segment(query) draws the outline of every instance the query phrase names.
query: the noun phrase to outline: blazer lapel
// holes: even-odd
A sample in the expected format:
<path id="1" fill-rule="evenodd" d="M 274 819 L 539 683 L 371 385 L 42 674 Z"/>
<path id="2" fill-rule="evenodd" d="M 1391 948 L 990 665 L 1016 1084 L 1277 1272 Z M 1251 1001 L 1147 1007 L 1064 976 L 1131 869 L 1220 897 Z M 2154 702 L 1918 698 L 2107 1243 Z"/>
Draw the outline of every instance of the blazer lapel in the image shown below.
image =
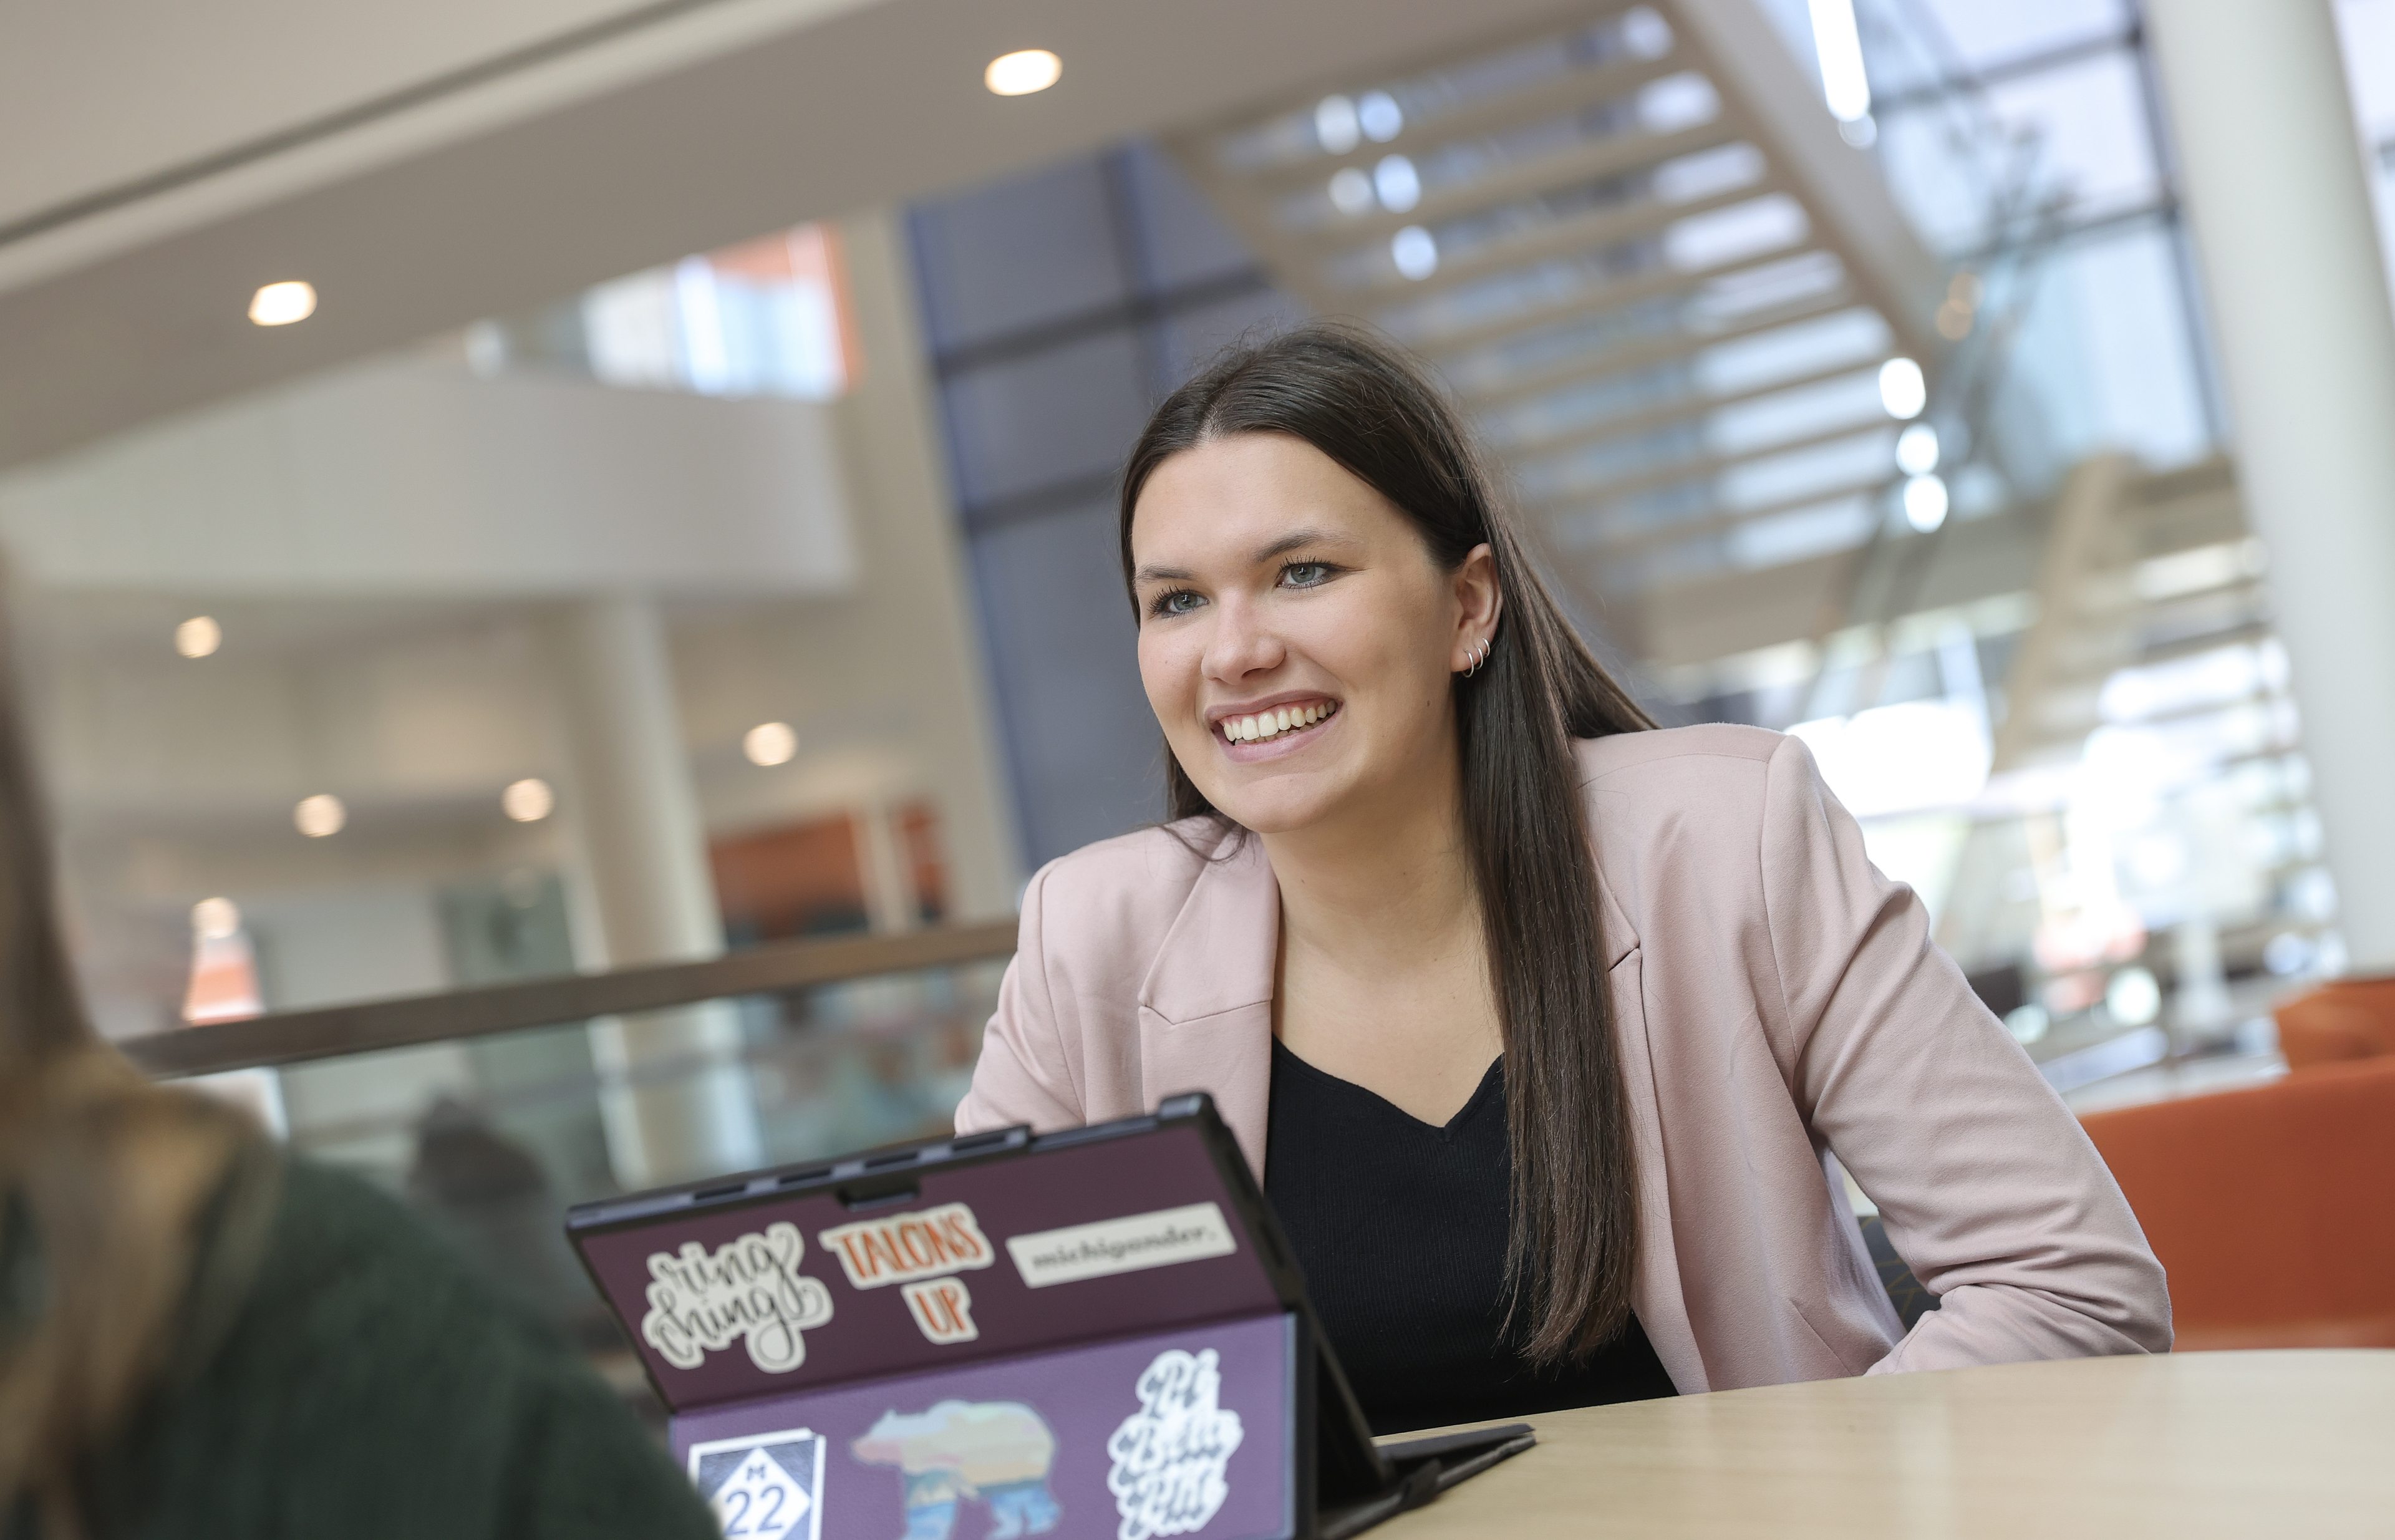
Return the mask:
<path id="1" fill-rule="evenodd" d="M 1235 832 L 1212 851 L 1142 983 L 1139 997 L 1142 1094 L 1150 1109 L 1167 1096 L 1195 1091 L 1209 1092 L 1260 1183 L 1263 1179 L 1268 1105 L 1272 1014 L 1279 931 L 1278 888 L 1259 840 Z"/>

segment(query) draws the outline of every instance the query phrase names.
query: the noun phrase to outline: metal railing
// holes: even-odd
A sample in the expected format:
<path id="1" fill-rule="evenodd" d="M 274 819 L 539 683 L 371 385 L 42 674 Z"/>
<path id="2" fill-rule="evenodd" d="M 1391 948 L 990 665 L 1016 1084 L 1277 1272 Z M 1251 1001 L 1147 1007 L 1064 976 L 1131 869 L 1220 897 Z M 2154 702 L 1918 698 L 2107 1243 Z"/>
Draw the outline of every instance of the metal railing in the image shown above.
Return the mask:
<path id="1" fill-rule="evenodd" d="M 589 1018 L 648 1012 L 732 996 L 774 993 L 942 966 L 1005 959 L 1015 950 L 1016 921 L 1006 920 L 886 936 L 774 943 L 708 961 L 639 966 L 589 975 L 563 976 L 351 1004 L 276 1013 L 122 1040 L 115 1045 L 142 1069 L 162 1078 L 269 1067 L 476 1038 Z"/>

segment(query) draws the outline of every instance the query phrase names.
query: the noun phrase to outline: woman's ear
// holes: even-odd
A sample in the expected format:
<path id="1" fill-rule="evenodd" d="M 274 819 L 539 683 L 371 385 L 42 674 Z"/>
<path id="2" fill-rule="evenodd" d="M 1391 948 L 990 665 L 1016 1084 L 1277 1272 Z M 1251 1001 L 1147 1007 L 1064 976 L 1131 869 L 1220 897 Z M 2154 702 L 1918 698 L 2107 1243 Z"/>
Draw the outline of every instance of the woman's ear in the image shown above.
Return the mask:
<path id="1" fill-rule="evenodd" d="M 1454 666 L 1459 670 L 1470 665 L 1475 656 L 1485 656 L 1485 644 L 1496 635 L 1504 603 L 1490 544 L 1483 543 L 1474 548 L 1455 571 L 1453 580 L 1459 605 L 1458 629 L 1454 643 L 1459 659 Z"/>

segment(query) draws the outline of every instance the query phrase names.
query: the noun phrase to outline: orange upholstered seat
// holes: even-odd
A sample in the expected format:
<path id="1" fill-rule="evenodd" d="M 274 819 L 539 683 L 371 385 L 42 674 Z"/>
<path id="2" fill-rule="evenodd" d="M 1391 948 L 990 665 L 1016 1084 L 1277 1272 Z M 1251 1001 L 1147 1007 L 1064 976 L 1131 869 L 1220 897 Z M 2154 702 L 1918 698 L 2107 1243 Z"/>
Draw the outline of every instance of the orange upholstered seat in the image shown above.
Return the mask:
<path id="1" fill-rule="evenodd" d="M 2167 1273 L 2180 1349 L 2320 1346 L 2395 1347 L 2395 1056 L 2303 1070 L 2264 1086 L 2092 1114 L 2084 1124 L 2121 1184 Z"/>
<path id="2" fill-rule="evenodd" d="M 2361 978 L 2334 981 L 2279 1006 L 2274 1013 L 2282 1048 L 2291 1068 L 2300 1069 L 2329 1063 L 2395 1055 L 2395 978 Z"/>

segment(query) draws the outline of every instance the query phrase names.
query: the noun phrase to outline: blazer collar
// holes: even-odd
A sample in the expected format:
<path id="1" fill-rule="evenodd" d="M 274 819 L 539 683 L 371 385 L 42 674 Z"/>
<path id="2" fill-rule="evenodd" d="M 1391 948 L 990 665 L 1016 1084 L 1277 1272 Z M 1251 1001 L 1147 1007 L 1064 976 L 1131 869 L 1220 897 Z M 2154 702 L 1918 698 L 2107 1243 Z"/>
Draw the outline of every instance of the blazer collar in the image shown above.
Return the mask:
<path id="1" fill-rule="evenodd" d="M 1181 1024 L 1269 1002 L 1274 999 L 1280 923 L 1277 884 L 1259 839 L 1236 828 L 1215 843 L 1141 985 L 1138 1003 L 1169 1023 Z"/>

